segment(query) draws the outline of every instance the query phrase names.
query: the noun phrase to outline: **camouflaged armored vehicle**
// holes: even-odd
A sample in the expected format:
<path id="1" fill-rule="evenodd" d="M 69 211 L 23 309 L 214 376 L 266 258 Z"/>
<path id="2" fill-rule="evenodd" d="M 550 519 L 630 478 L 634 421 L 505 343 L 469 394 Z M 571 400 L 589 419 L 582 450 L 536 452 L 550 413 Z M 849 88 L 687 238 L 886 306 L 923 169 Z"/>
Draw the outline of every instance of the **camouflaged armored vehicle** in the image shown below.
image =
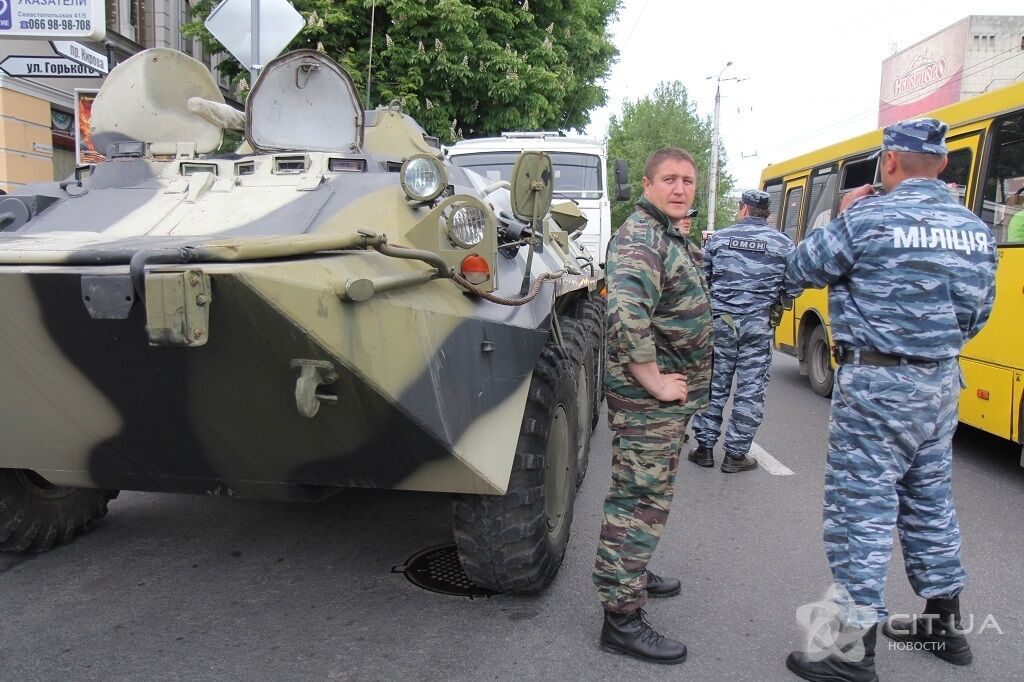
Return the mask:
<path id="1" fill-rule="evenodd" d="M 292 52 L 270 62 L 254 85 L 244 115 L 227 107 L 206 68 L 181 53 L 157 48 L 138 54 L 112 70 L 93 104 L 93 140 L 108 158 L 61 182 L 27 186 L 0 201 L 0 550 L 39 552 L 89 529 L 121 489 L 313 500 L 350 486 L 452 492 L 454 536 L 466 573 L 480 586 L 503 591 L 536 591 L 550 583 L 561 562 L 601 395 L 602 271 L 573 238 L 584 222 L 571 202 L 551 207 L 550 162 L 544 154 L 523 155 L 513 181 L 494 183 L 450 164 L 418 124 L 394 107 L 364 112 L 349 74 L 313 50 Z M 244 129 L 245 143 L 236 153 L 214 154 L 227 128 Z"/>

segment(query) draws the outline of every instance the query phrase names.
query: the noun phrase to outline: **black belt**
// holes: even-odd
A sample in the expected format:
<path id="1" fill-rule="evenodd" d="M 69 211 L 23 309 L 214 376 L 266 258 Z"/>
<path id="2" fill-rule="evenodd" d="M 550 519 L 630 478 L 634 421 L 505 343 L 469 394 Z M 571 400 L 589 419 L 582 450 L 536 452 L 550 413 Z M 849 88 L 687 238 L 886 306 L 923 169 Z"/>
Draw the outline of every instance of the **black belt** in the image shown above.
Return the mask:
<path id="1" fill-rule="evenodd" d="M 938 361 L 894 355 L 868 349 L 855 349 L 837 345 L 833 345 L 831 349 L 832 355 L 837 364 L 855 364 L 873 366 L 897 366 L 903 363 L 914 365 L 934 365 Z"/>

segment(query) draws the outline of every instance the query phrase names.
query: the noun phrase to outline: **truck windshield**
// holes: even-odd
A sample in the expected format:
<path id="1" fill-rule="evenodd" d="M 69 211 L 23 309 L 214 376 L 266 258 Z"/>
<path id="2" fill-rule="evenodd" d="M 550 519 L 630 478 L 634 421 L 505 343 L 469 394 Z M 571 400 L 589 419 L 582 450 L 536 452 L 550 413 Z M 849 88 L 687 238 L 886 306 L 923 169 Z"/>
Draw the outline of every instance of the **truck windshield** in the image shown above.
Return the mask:
<path id="1" fill-rule="evenodd" d="M 601 199 L 603 192 L 602 174 L 600 157 L 596 155 L 562 152 L 549 152 L 552 159 L 555 174 L 554 193 L 576 199 Z M 451 155 L 451 160 L 457 166 L 471 170 L 485 177 L 493 182 L 501 180 L 510 181 L 514 165 L 519 155 L 518 151 L 508 151 Z"/>

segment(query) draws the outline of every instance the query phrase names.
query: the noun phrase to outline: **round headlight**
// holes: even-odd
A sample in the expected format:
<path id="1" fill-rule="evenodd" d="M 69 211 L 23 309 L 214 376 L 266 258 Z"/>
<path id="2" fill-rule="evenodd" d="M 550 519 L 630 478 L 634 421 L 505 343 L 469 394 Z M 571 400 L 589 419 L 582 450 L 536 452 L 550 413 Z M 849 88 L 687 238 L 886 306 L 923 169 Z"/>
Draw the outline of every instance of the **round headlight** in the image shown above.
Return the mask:
<path id="1" fill-rule="evenodd" d="M 459 246 L 463 248 L 472 248 L 483 239 L 486 220 L 482 210 L 476 206 L 464 205 L 456 208 L 451 212 L 448 218 L 448 233 L 452 240 Z"/>
<path id="2" fill-rule="evenodd" d="M 429 155 L 417 155 L 407 159 L 403 164 L 400 173 L 400 181 L 405 192 L 411 199 L 424 202 L 431 201 L 441 194 L 447 184 L 447 174 L 443 165 L 438 159 Z"/>

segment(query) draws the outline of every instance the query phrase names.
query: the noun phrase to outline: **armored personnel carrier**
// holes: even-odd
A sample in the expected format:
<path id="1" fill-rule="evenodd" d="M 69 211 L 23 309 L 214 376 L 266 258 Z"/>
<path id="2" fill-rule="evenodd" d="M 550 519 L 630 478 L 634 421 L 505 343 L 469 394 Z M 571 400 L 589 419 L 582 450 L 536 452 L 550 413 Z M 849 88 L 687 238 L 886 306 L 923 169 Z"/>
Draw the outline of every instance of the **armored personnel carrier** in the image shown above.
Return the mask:
<path id="1" fill-rule="evenodd" d="M 119 490 L 162 491 L 312 501 L 348 487 L 452 492 L 454 537 L 465 571 L 477 585 L 499 591 L 538 591 L 551 582 L 563 557 L 600 397 L 603 326 L 602 271 L 574 239 L 586 222 L 572 202 L 552 206 L 551 163 L 545 153 L 524 153 L 510 182 L 494 182 L 447 162 L 438 144 L 396 106 L 364 112 L 349 74 L 314 50 L 289 53 L 269 63 L 254 84 L 244 114 L 228 107 L 205 67 L 179 52 L 158 48 L 137 54 L 111 71 L 93 105 L 93 139 L 108 161 L 80 168 L 66 181 L 23 187 L 0 203 L 0 551 L 39 552 L 70 540 L 100 519 Z M 244 129 L 245 143 L 234 153 L 218 154 L 225 129 Z"/>

